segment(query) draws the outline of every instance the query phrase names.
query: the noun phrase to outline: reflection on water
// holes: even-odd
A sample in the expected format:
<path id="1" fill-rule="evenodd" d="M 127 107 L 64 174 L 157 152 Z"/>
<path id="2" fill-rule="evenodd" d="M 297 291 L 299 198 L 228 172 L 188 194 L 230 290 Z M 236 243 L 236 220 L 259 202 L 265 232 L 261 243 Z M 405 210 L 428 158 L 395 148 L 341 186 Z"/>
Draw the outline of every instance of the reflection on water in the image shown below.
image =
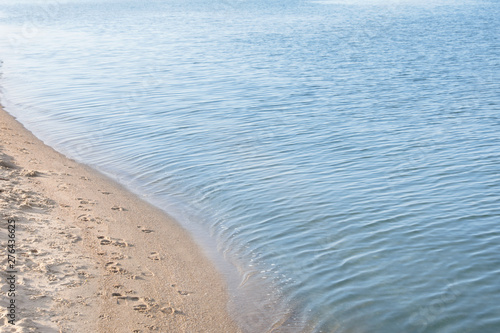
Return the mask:
<path id="1" fill-rule="evenodd" d="M 500 87 L 498 23 L 499 3 L 481 1 L 443 2 L 433 4 L 316 2 L 204 1 L 99 2 L 77 0 L 54 4 L 49 12 L 39 5 L 5 6 L 2 12 L 2 104 L 46 142 L 70 156 L 106 172 L 178 218 L 223 266 L 229 263 L 238 276 L 228 274 L 232 288 L 233 310 L 243 327 L 251 333 L 273 328 L 281 332 L 497 332 L 499 326 L 498 307 L 500 303 L 500 231 L 497 220 L 500 214 Z"/>

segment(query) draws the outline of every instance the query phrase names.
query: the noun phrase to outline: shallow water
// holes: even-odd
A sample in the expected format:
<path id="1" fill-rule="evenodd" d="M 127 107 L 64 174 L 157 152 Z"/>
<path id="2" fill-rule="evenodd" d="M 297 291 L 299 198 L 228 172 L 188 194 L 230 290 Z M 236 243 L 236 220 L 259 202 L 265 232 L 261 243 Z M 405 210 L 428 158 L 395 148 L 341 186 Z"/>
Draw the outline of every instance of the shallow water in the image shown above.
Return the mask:
<path id="1" fill-rule="evenodd" d="M 68 0 L 43 4 L 33 1 L 0 6 L 2 104 L 41 139 L 69 156 L 100 169 L 176 217 L 203 245 L 226 271 L 234 299 L 231 308 L 244 330 L 262 333 L 274 324 L 278 332 L 497 332 L 500 328 L 500 26 L 500 3 L 493 1 L 273 1 L 98 1 Z"/>

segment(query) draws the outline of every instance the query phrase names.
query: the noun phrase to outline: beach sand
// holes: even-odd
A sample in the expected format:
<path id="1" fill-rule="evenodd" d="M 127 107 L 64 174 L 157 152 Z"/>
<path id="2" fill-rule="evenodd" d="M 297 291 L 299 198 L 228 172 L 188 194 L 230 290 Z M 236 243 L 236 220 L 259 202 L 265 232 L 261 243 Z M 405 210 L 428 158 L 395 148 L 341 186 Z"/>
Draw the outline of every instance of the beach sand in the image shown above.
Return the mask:
<path id="1" fill-rule="evenodd" d="M 0 235 L 2 258 L 0 313 L 1 332 L 240 332 L 226 312 L 228 298 L 224 279 L 194 242 L 189 234 L 163 212 L 140 199 L 103 175 L 60 154 L 40 141 L 5 111 L 0 109 Z M 7 253 L 8 219 L 15 220 L 16 277 L 15 290 L 16 319 L 14 326 L 8 323 L 8 312 Z"/>

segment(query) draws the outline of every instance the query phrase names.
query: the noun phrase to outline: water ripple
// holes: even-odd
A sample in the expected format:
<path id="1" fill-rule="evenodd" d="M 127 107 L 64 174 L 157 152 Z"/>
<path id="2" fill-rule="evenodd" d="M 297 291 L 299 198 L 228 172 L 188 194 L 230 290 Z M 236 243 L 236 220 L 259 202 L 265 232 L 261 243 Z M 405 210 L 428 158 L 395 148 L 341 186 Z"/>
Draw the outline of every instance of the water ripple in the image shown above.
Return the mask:
<path id="1" fill-rule="evenodd" d="M 21 40 L 14 46 L 2 38 L 1 100 L 8 110 L 49 144 L 72 157 L 105 172 L 178 218 L 206 248 L 212 247 L 237 270 L 236 283 L 231 285 L 233 310 L 243 328 L 250 332 L 278 331 L 283 332 L 497 332 L 500 325 L 497 308 L 500 303 L 499 273 L 500 159 L 499 72 L 498 3 L 486 1 L 397 2 L 371 1 L 369 5 L 352 0 L 324 2 L 290 1 L 265 2 L 151 1 L 146 4 L 123 0 L 94 2 L 73 0 L 40 26 L 38 37 Z M 5 6 L 0 16 L 0 29 L 12 37 L 27 18 L 22 15 L 38 8 L 28 3 Z"/>

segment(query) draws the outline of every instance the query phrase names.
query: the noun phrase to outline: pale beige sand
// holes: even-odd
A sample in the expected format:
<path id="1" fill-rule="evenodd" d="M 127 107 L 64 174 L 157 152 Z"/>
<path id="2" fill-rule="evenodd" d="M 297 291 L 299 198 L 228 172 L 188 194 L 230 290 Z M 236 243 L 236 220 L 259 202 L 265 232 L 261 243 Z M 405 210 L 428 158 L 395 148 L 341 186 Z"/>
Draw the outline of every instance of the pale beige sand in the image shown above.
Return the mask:
<path id="1" fill-rule="evenodd" d="M 41 142 L 9 115 L 0 109 L 0 233 L 2 266 L 1 279 L 0 317 L 1 332 L 211 332 L 223 333 L 240 331 L 226 313 L 227 295 L 224 280 L 187 233 L 175 221 L 104 176 L 63 156 Z M 17 317 L 15 326 L 8 324 L 5 316 L 8 299 L 5 295 L 7 289 L 5 268 L 7 264 L 7 218 L 14 218 L 17 224 L 16 241 L 17 288 L 16 293 Z"/>

